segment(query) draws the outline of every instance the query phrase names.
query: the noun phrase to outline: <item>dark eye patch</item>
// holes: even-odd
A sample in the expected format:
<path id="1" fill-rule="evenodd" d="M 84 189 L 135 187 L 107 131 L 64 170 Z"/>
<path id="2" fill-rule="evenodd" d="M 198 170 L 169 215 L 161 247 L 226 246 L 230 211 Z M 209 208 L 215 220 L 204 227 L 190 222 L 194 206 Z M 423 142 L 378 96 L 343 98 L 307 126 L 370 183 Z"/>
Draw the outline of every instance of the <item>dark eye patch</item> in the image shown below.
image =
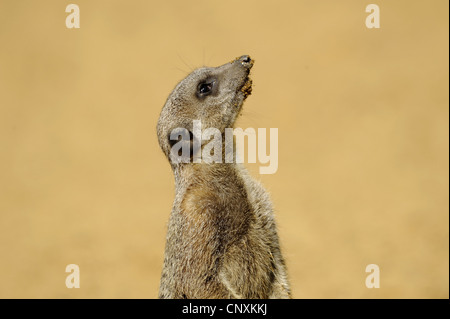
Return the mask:
<path id="1" fill-rule="evenodd" d="M 204 95 L 208 94 L 212 91 L 213 83 L 200 83 L 198 89 L 198 93 Z"/>
<path id="2" fill-rule="evenodd" d="M 199 82 L 197 86 L 196 96 L 199 98 L 203 98 L 211 94 L 215 91 L 217 85 L 216 82 L 217 82 L 215 78 L 208 78 L 204 80 Z"/>

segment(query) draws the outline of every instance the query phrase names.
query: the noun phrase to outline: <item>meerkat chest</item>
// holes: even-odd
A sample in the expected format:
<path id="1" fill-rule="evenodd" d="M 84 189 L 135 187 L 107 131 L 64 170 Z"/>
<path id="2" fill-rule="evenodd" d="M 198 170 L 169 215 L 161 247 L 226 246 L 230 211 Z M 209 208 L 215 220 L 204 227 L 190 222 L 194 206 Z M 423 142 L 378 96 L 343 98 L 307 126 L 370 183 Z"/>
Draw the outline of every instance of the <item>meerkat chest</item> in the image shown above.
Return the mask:
<path id="1" fill-rule="evenodd" d="M 237 185 L 229 180 L 219 184 L 216 180 L 209 182 L 203 178 L 203 183 L 194 182 L 188 185 L 183 192 L 177 196 L 179 200 L 177 202 L 172 213 L 171 224 L 174 241 L 177 245 L 182 245 L 184 249 L 188 249 L 194 252 L 200 251 L 204 254 L 214 254 L 222 252 L 231 244 L 243 236 L 247 231 L 253 216 L 252 208 L 247 197 L 247 193 L 242 185 Z"/>

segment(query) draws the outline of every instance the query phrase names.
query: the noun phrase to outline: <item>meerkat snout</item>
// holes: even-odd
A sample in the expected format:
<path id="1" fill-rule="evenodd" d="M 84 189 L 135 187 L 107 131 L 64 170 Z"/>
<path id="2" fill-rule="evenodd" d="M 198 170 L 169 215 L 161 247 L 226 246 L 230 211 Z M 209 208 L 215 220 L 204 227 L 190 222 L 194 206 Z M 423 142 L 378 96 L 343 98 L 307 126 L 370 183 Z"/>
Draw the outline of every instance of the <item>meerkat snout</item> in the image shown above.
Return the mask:
<path id="1" fill-rule="evenodd" d="M 238 59 L 241 61 L 243 62 L 241 63 L 250 63 L 252 61 L 250 57 L 251 56 L 245 55 L 243 56 L 242 56 Z"/>
<path id="2" fill-rule="evenodd" d="M 175 196 L 167 232 L 164 262 L 159 293 L 159 298 L 290 298 L 290 287 L 287 279 L 286 268 L 281 252 L 270 198 L 261 185 L 250 177 L 243 166 L 234 162 L 220 161 L 209 163 L 191 161 L 192 157 L 197 152 L 195 145 L 203 146 L 196 141 L 195 123 L 200 122 L 203 129 L 213 128 L 221 136 L 226 128 L 232 128 L 246 98 L 251 94 L 252 84 L 249 75 L 254 62 L 247 54 L 219 67 L 203 67 L 194 71 L 179 83 L 169 96 L 162 110 L 157 126 L 157 133 L 160 146 L 170 163 L 175 177 Z M 189 154 L 180 161 L 173 161 L 173 148 L 180 143 Z M 179 140 L 172 139 L 173 135 L 180 136 Z"/>

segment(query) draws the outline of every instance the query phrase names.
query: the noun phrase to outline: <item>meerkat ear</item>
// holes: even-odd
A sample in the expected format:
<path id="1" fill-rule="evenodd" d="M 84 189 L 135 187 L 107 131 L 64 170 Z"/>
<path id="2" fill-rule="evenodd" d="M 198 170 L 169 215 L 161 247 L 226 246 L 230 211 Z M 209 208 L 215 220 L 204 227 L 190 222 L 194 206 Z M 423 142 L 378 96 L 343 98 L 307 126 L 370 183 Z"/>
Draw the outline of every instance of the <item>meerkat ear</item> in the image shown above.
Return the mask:
<path id="1" fill-rule="evenodd" d="M 195 139 L 193 133 L 189 130 L 185 128 L 174 128 L 168 136 L 168 140 L 170 147 L 170 157 L 172 162 L 177 163 L 187 163 L 191 162 L 193 158 L 195 145 L 194 141 Z"/>

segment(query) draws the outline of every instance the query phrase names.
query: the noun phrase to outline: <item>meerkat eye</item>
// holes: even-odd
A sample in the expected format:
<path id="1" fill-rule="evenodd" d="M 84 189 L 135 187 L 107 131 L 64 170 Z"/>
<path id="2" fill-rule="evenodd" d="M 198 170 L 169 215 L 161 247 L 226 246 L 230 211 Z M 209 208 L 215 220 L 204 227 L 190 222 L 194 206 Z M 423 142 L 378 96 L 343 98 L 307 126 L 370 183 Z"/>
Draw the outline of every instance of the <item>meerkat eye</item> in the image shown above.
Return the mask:
<path id="1" fill-rule="evenodd" d="M 215 82 L 214 80 L 207 80 L 199 83 L 197 89 L 197 93 L 198 97 L 203 97 L 208 95 L 212 92 Z"/>
<path id="2" fill-rule="evenodd" d="M 209 93 L 212 89 L 212 83 L 203 83 L 199 85 L 198 92 L 201 94 L 205 94 Z"/>

